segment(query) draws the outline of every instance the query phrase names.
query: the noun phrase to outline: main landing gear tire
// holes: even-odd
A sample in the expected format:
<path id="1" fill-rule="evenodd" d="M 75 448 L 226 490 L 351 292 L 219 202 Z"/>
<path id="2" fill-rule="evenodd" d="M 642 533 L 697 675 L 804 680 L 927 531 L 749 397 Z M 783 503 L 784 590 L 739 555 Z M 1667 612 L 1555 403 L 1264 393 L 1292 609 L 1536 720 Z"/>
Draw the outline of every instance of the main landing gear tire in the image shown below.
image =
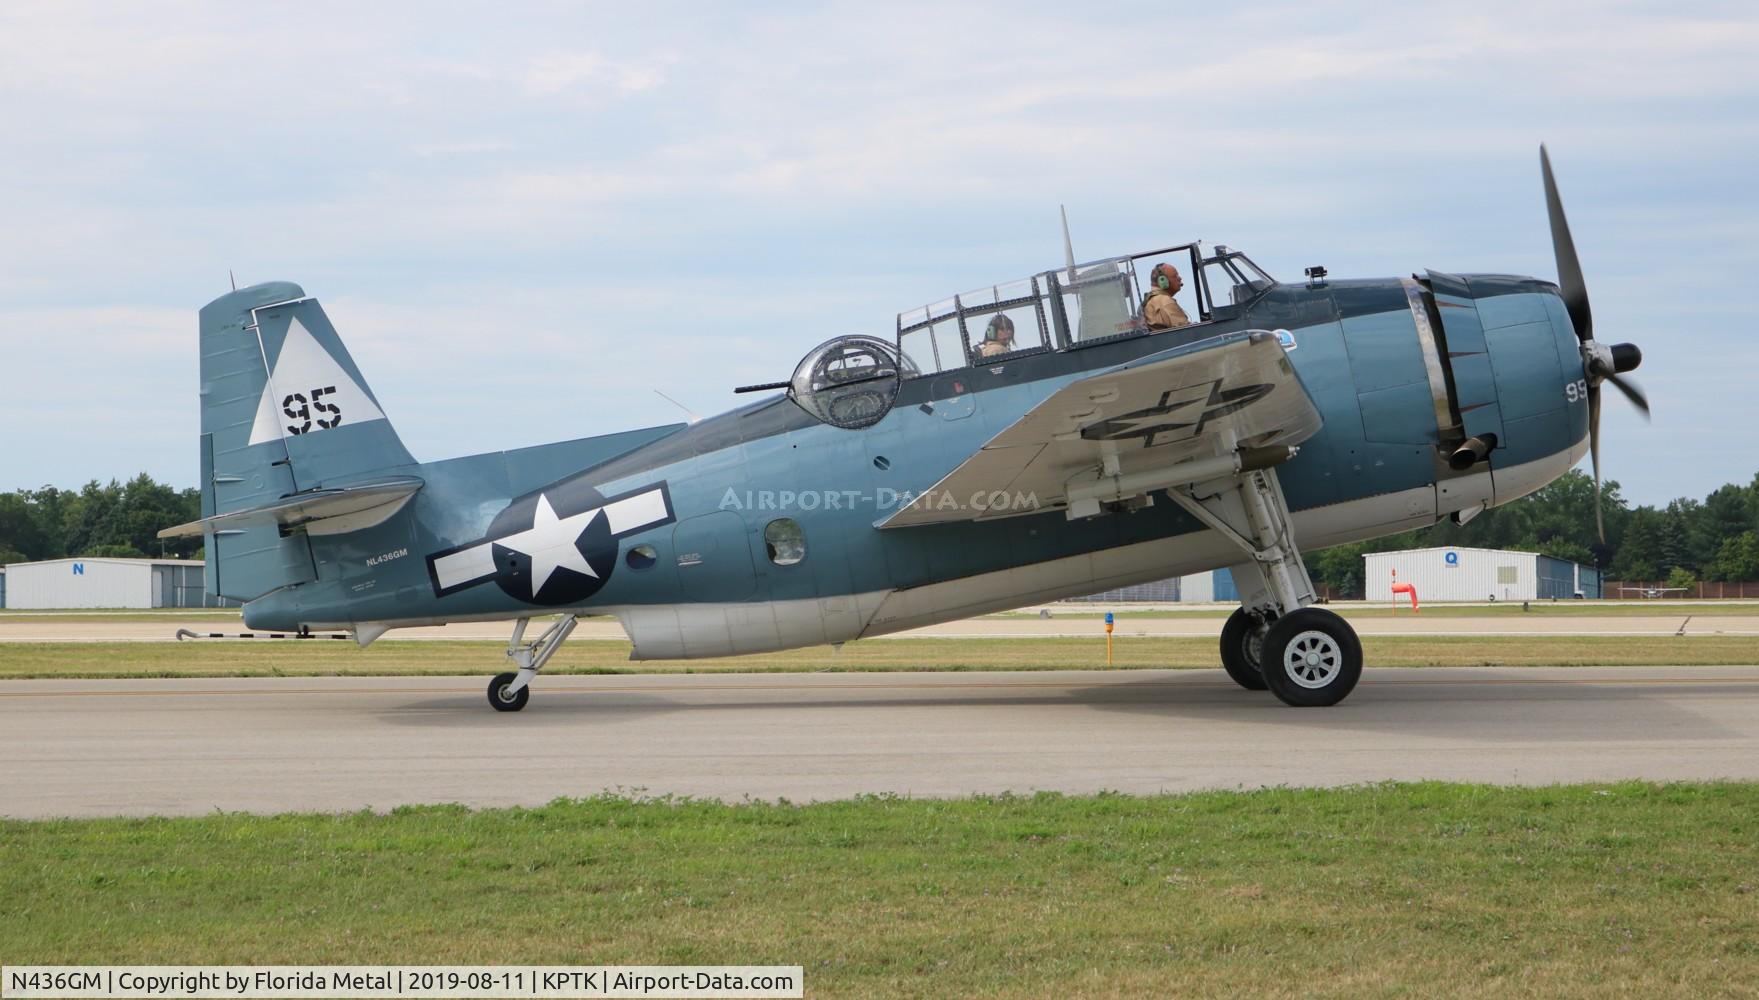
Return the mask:
<path id="1" fill-rule="evenodd" d="M 1229 677 L 1244 689 L 1261 692 L 1267 688 L 1260 666 L 1260 658 L 1265 632 L 1255 617 L 1248 614 L 1244 608 L 1237 608 L 1228 619 L 1220 634 L 1220 652 L 1223 666 Z"/>
<path id="2" fill-rule="evenodd" d="M 491 681 L 488 688 L 488 701 L 494 709 L 501 712 L 517 712 L 525 707 L 530 697 L 530 686 L 523 687 L 513 694 L 508 690 L 518 675 L 513 672 L 507 672 L 495 676 Z"/>
<path id="3" fill-rule="evenodd" d="M 1262 646 L 1262 678 L 1275 696 L 1288 705 L 1300 707 L 1334 706 L 1344 699 L 1359 682 L 1362 666 L 1362 652 L 1359 640 L 1352 627 L 1337 614 L 1310 607 L 1296 610 L 1277 619 L 1267 631 Z"/>

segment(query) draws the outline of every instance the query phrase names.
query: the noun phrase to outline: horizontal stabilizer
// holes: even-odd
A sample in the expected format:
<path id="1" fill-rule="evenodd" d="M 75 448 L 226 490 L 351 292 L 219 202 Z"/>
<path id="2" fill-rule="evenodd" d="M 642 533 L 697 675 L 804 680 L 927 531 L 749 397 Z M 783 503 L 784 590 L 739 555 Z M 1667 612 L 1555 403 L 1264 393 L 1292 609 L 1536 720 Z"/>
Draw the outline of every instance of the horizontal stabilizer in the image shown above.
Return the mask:
<path id="1" fill-rule="evenodd" d="M 209 530 L 217 531 L 273 522 L 287 528 L 304 527 L 315 533 L 325 533 L 324 528 L 354 530 L 377 524 L 401 507 L 402 502 L 422 488 L 423 480 L 411 477 L 399 477 L 378 482 L 317 490 L 285 497 L 271 503 L 221 514 L 158 531 L 159 538 L 198 536 Z M 359 519 L 359 523 L 348 522 L 345 529 L 339 519 L 382 509 L 383 517 Z"/>

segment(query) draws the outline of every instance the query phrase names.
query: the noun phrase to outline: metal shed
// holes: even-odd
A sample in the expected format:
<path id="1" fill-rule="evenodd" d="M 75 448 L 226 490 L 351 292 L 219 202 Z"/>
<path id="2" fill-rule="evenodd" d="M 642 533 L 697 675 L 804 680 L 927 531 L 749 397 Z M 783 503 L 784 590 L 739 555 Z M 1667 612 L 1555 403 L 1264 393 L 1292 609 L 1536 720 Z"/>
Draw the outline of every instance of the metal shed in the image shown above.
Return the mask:
<path id="1" fill-rule="evenodd" d="M 236 606 L 236 602 L 224 600 L 205 593 L 201 561 L 83 557 L 6 565 L 4 574 L 8 587 L 6 606 L 17 609 L 54 609 L 202 607 Z"/>
<path id="2" fill-rule="evenodd" d="M 1391 585 L 1396 582 L 1413 584 L 1420 601 L 1511 601 L 1601 596 L 1599 573 L 1592 568 L 1535 553 L 1452 546 L 1365 554 L 1365 598 L 1371 601 L 1392 601 Z"/>
<path id="3" fill-rule="evenodd" d="M 1065 599 L 1071 602 L 1109 603 L 1189 603 L 1234 602 L 1240 599 L 1228 569 L 1218 570 L 1172 578 L 1103 592 L 1091 595 Z"/>

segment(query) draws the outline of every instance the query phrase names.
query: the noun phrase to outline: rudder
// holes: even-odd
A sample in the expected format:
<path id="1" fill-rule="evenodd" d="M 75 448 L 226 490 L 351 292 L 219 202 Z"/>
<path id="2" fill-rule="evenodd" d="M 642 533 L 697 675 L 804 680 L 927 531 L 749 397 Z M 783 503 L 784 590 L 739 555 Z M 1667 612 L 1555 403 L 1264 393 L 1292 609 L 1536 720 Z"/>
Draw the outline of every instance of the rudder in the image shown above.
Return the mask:
<path id="1" fill-rule="evenodd" d="M 200 312 L 202 513 L 204 518 L 265 505 L 293 495 L 414 464 L 318 302 L 293 283 L 275 282 L 233 291 L 209 303 Z M 206 532 L 207 589 L 219 595 L 247 601 L 279 588 L 317 578 L 308 540 L 303 532 L 284 533 L 272 523 Z"/>

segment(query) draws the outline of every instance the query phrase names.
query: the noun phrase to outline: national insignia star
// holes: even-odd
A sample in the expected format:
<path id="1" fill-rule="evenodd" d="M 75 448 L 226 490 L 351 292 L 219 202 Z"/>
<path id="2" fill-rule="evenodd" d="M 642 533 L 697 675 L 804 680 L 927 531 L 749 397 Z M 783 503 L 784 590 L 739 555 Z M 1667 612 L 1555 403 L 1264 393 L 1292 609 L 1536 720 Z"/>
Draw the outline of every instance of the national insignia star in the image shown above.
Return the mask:
<path id="1" fill-rule="evenodd" d="M 567 569 L 595 579 L 599 577 L 575 544 L 589 523 L 603 512 L 601 508 L 594 508 L 566 517 L 558 517 L 545 494 L 540 494 L 535 507 L 532 528 L 495 540 L 495 544 L 526 555 L 531 559 L 531 593 L 536 596 L 557 569 Z"/>

